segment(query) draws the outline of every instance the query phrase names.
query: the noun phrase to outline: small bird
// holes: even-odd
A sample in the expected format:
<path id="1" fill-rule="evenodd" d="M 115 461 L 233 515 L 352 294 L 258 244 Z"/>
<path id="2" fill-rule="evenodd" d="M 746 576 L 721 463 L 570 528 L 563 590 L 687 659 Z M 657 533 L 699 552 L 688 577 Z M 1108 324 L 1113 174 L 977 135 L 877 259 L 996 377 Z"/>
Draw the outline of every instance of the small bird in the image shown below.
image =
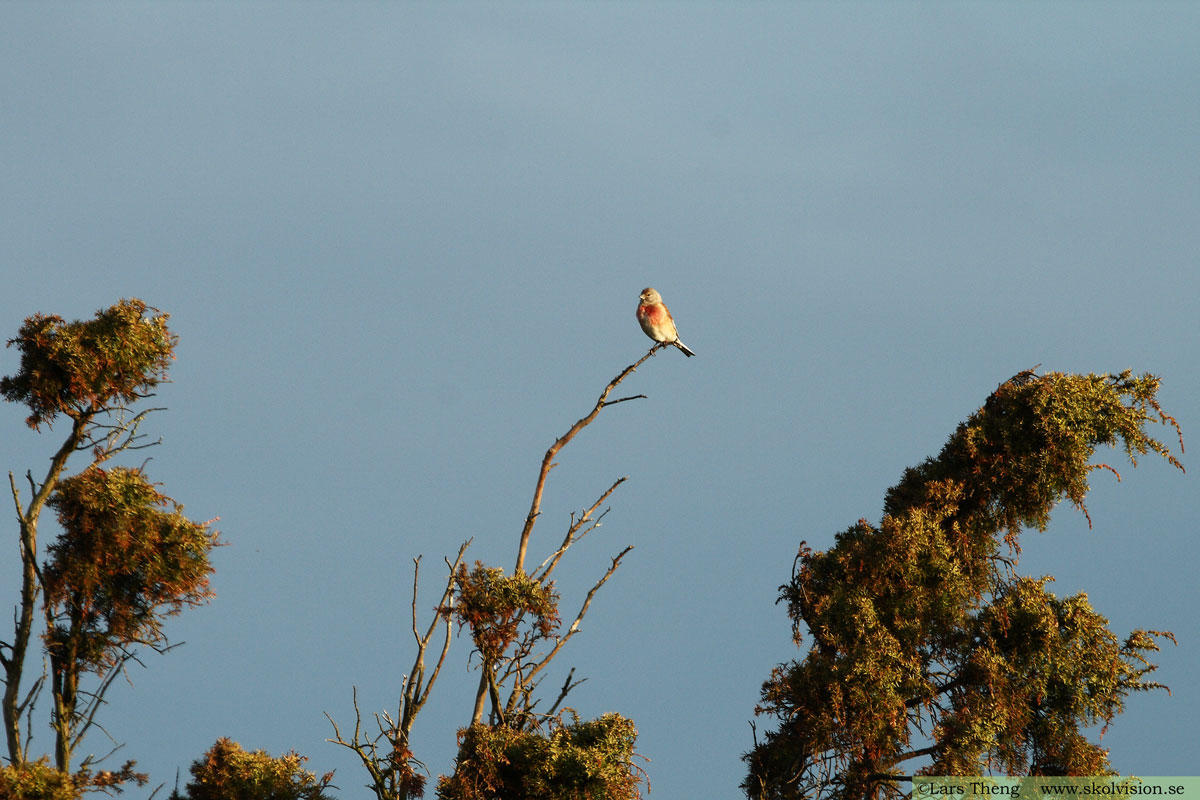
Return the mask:
<path id="1" fill-rule="evenodd" d="M 662 302 L 662 298 L 658 291 L 652 288 L 645 288 L 640 295 L 640 302 L 636 312 L 637 318 L 644 332 L 654 341 L 673 345 L 682 351 L 688 358 L 696 354 L 680 341 L 674 321 L 668 309 Z"/>

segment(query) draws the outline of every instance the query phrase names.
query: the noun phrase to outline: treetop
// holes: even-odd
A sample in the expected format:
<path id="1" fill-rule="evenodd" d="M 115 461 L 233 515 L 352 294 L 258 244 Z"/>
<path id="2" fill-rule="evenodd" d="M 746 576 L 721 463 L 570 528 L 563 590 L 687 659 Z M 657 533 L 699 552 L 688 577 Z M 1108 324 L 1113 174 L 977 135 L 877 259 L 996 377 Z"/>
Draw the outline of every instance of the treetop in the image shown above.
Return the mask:
<path id="1" fill-rule="evenodd" d="M 18 374 L 0 379 L 0 392 L 7 401 L 25 403 L 31 411 L 25 422 L 36 431 L 43 423 L 51 424 L 60 413 L 74 418 L 108 411 L 147 396 L 165 377 L 178 339 L 167 327 L 168 314 L 159 312 L 135 297 L 98 311 L 92 320 L 67 322 L 57 315 L 36 314 L 26 319 L 17 336 L 7 342 L 8 347 L 16 346 L 22 354 Z"/>

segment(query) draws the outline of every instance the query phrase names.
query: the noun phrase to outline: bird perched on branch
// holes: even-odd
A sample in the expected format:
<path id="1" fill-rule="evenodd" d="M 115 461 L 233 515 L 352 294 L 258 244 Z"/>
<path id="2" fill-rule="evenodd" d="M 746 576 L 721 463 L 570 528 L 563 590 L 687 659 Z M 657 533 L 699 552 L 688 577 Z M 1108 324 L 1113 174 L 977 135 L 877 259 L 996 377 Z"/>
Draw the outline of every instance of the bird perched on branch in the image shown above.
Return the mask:
<path id="1" fill-rule="evenodd" d="M 689 357 L 696 354 L 680 341 L 674 321 L 668 309 L 662 302 L 662 298 L 658 291 L 652 288 L 645 288 L 640 295 L 640 301 L 636 314 L 638 320 L 644 332 L 654 341 L 673 345 Z"/>

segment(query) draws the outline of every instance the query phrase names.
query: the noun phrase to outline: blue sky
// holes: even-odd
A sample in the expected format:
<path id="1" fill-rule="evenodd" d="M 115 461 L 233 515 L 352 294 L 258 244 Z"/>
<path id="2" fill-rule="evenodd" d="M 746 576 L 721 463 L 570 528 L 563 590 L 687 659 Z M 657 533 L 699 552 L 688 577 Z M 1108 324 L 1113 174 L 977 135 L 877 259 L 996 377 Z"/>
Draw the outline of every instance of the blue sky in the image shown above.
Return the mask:
<path id="1" fill-rule="evenodd" d="M 0 7 L 0 323 L 6 339 L 34 311 L 79 318 L 131 295 L 170 313 L 181 345 L 149 430 L 164 437 L 147 470 L 196 520 L 221 516 L 214 603 L 173 620 L 168 633 L 187 644 L 114 687 L 104 726 L 157 782 L 169 783 L 221 735 L 276 754 L 295 748 L 351 798 L 368 796 L 353 755 L 330 744 L 326 711 L 345 724 L 354 685 L 366 712 L 394 707 L 413 653 L 407 620 L 412 557 L 424 554 L 424 606 L 432 606 L 440 561 L 474 536 L 471 558 L 511 566 L 542 453 L 648 345 L 633 316 L 641 288 L 659 288 L 696 358 L 661 352 L 623 385 L 648 398 L 610 408 L 559 456 L 530 553 L 540 561 L 557 543 L 571 515 L 625 474 L 604 524 L 559 568 L 565 608 L 573 608 L 618 550 L 635 545 L 546 681 L 557 686 L 571 665 L 587 680 L 569 698 L 584 718 L 615 710 L 635 719 L 655 797 L 736 797 L 758 689 L 775 663 L 798 655 L 777 597 L 801 538 L 820 549 L 859 518 L 878 519 L 885 489 L 942 443 L 1000 381 L 1027 367 L 1077 372 L 1148 371 L 1163 376 L 1162 403 L 1191 434 L 1200 419 L 1196 303 L 1200 257 L 1200 7 L 1186 3 L 331 4 L 313 3 L 6 3 Z M 1089 504 L 1094 528 L 1068 507 L 1024 541 L 1023 572 L 1056 575 L 1060 595 L 1084 591 L 1120 636 L 1136 626 L 1174 630 L 1181 643 L 1160 654 L 1160 677 L 1174 692 L 1137 696 L 1103 738 L 1119 770 L 1152 775 L 1193 774 L 1200 754 L 1194 478 L 1149 459 L 1119 482 L 1098 472 Z M 414 749 L 435 774 L 451 770 L 455 729 L 469 722 L 474 682 L 463 637 L 414 731 Z M 20 408 L 2 407 L 2 467 L 42 470 L 57 438 L 24 431 Z M 0 552 L 0 589 L 16 593 L 16 539 Z M 5 350 L 0 374 L 16 371 L 16 353 Z M 49 729 L 36 728 L 34 749 L 50 747 Z"/>

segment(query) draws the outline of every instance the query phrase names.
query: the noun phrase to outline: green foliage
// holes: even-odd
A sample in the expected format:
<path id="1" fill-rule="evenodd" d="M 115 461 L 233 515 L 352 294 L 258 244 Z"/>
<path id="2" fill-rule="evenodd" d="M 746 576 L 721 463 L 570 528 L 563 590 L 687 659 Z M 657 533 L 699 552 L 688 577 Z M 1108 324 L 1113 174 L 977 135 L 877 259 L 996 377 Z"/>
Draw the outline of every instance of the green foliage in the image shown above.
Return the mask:
<path id="1" fill-rule="evenodd" d="M 632 800 L 639 797 L 640 769 L 633 762 L 637 733 L 633 722 L 616 714 L 606 714 L 595 720 L 554 726 L 549 735 L 503 727 L 472 726 L 460 732 L 461 741 L 454 774 L 439 781 L 437 795 L 440 800 Z"/>
<path id="2" fill-rule="evenodd" d="M 107 471 L 95 466 L 59 482 L 48 504 L 56 510 L 62 533 L 49 549 L 49 561 L 42 571 L 46 625 L 45 639 L 54 705 L 51 723 L 56 732 L 56 764 L 66 770 L 74 748 L 90 724 L 99 701 L 119 666 L 131 657 L 136 644 L 160 650 L 167 644 L 162 628 L 164 618 L 208 600 L 209 552 L 216 543 L 217 534 L 183 516 L 183 508 L 156 490 L 138 469 L 116 468 Z M 88 671 L 100 676 L 100 692 L 81 692 L 80 676 Z"/>
<path id="3" fill-rule="evenodd" d="M 209 552 L 218 539 L 205 523 L 193 522 L 183 515 L 183 508 L 157 491 L 140 470 L 121 468 L 106 470 L 94 467 L 60 482 L 50 501 L 63 531 L 49 549 L 49 560 L 43 571 L 47 603 L 57 614 L 57 623 L 50 637 L 51 649 L 70 647 L 83 669 L 97 670 L 115 663 L 117 650 L 133 643 L 157 644 L 163 642 L 162 617 L 177 614 L 183 607 L 198 605 L 211 597 Z"/>
<path id="4" fill-rule="evenodd" d="M 1045 530 L 1053 506 L 1064 497 L 1084 512 L 1090 471 L 1106 466 L 1088 463 L 1097 447 L 1120 445 L 1134 467 L 1138 457 L 1152 451 L 1182 469 L 1166 445 L 1145 432 L 1146 423 L 1164 423 L 1178 429 L 1176 421 L 1161 409 L 1156 399 L 1160 379 L 1150 374 L 1134 378 L 1129 370 L 1117 375 L 1068 375 L 1055 372 L 1036 377 L 1030 370 L 1001 385 L 966 423 L 962 423 L 937 457 L 906 471 L 899 485 L 889 490 L 884 511 L 895 516 L 930 504 L 952 511 L 957 525 L 980 539 L 990 539 L 995 532 L 1004 531 L 1006 542 L 1014 547 L 1023 526 Z M 950 503 L 939 501 L 935 495 L 949 488 L 962 493 Z"/>
<path id="5" fill-rule="evenodd" d="M 465 565 L 460 565 L 456 578 L 458 593 L 454 610 L 461 624 L 469 626 L 475 645 L 486 663 L 496 663 L 520 634 L 520 625 L 526 614 L 533 616 L 532 624 L 538 635 L 548 637 L 556 630 L 560 622 L 557 612 L 557 597 L 552 584 L 544 585 L 521 572 L 506 577 L 502 568 L 486 566 L 477 561 L 474 569 L 468 573 Z"/>
<path id="6" fill-rule="evenodd" d="M 22 577 L 13 637 L 0 656 L 4 674 L 3 721 L 10 759 L 15 765 L 27 761 L 20 723 L 31 718 L 40 682 L 23 694 L 21 684 L 40 593 L 46 626 L 43 640 L 50 665 L 51 725 L 55 732 L 55 766 L 67 772 L 73 750 L 93 723 L 112 679 L 139 644 L 160 650 L 165 644 L 161 619 L 208 599 L 209 552 L 217 534 L 183 517 L 182 508 L 155 490 L 137 470 L 119 468 L 106 472 L 98 466 L 124 451 L 143 447 L 138 428 L 151 409 L 126 415 L 132 402 L 145 397 L 165 378 L 177 339 L 167 327 L 168 315 L 155 312 L 141 300 L 129 299 L 97 312 L 92 320 L 66 323 L 61 317 L 38 314 L 26 319 L 17 337 L 7 343 L 20 349 L 20 371 L 0 380 L 0 396 L 28 406 L 27 424 L 37 430 L 64 415 L 71 419 L 70 431 L 53 456 L 40 484 L 27 472 L 32 497 L 24 506 L 15 481 L 12 486 L 20 530 Z M 46 504 L 55 509 L 64 530 L 40 564 L 38 523 Z M 88 772 L 86 759 L 76 781 L 100 789 L 139 777 L 127 767 L 119 773 Z M 62 479 L 73 453 L 90 449 L 93 462 L 77 476 Z M 80 688 L 79 677 L 89 671 L 99 676 L 95 686 Z"/>
<path id="7" fill-rule="evenodd" d="M 658 350 L 654 348 L 608 383 L 592 409 L 552 444 L 543 457 L 530 509 L 521 532 L 513 575 L 477 561 L 471 570 L 462 562 L 470 539 L 461 546 L 454 562 L 447 559 L 448 579 L 433 620 L 422 635 L 417 621 L 419 557 L 414 560 L 412 630 L 418 648 L 411 672 L 404 676 L 402 697 L 395 720 L 386 712 L 374 715 L 380 734 L 372 738 L 361 731 L 362 718 L 355 698 L 355 725 L 352 735 L 345 736 L 330 716 L 335 738 L 329 740 L 356 752 L 372 780 L 368 786 L 380 800 L 400 800 L 422 794 L 425 781 L 411 769 L 417 762 L 408 745 L 414 719 L 426 701 L 449 652 L 453 622 L 470 629 L 481 675 L 469 726 L 461 731 L 456 774 L 438 781 L 440 797 L 636 798 L 641 771 L 630 764 L 636 732 L 630 723 L 613 714 L 591 723 L 562 726 L 558 707 L 575 686 L 572 667 L 550 709 L 535 710 L 541 698 L 535 697 L 547 666 L 577 632 L 594 596 L 613 574 L 632 546 L 623 549 L 586 595 L 567 631 L 560 633 L 559 596 L 550 577 L 568 549 L 599 525 L 607 510 L 599 510 L 625 478 L 618 479 L 589 507 L 574 515 L 560 546 L 531 575 L 523 569 L 532 531 L 540 516 L 543 491 L 557 454 L 607 406 L 636 398 L 606 399 L 615 387 Z M 445 630 L 441 652 L 427 672 L 427 650 L 437 630 Z M 540 733 L 546 723 L 553 727 L 549 737 Z M 488 725 L 481 724 L 489 700 Z"/>
<path id="8" fill-rule="evenodd" d="M 1061 775 L 1093 775 L 1109 773 L 1106 752 L 1081 736 L 1079 726 L 1109 722 L 1123 710 L 1123 698 L 1130 692 L 1166 687 L 1142 678 L 1154 669 L 1142 654 L 1158 650 L 1154 635 L 1174 639 L 1168 632 L 1136 631 L 1121 644 L 1108 628 L 1108 620 L 1094 611 L 1084 593 L 1061 600 L 1045 590 L 1046 579 L 1017 578 L 1002 588 L 989 605 L 981 609 L 968 629 L 976 641 L 964 673 L 969 674 L 950 713 L 943 714 L 935 735 L 943 744 L 939 767 L 946 774 L 974 774 L 984 760 L 1010 774 Z"/>
<path id="9" fill-rule="evenodd" d="M 0 379 L 0 392 L 8 401 L 25 403 L 31 412 L 26 421 L 30 427 L 37 429 L 61 413 L 73 417 L 104 411 L 140 398 L 165 378 L 176 340 L 167 327 L 168 315 L 143 316 L 149 307 L 139 299 L 129 299 L 97 312 L 93 320 L 67 323 L 59 316 L 37 314 L 27 319 L 9 346 L 17 345 L 21 353 L 20 370 L 16 375 Z"/>
<path id="10" fill-rule="evenodd" d="M 72 776 L 51 766 L 45 757 L 36 761 L 30 761 L 14 766 L 0 764 L 0 797 L 4 800 L 79 800 L 82 796 L 82 790 L 78 788 Z"/>
<path id="11" fill-rule="evenodd" d="M 103 770 L 94 772 L 86 768 L 72 774 L 52 766 L 46 756 L 34 761 L 26 761 L 17 765 L 0 765 L 0 800 L 81 800 L 87 792 L 98 791 L 107 793 L 123 791 L 122 784 L 131 782 L 143 787 L 148 781 L 148 776 L 133 771 L 134 762 L 128 762 L 118 771 Z"/>
<path id="12" fill-rule="evenodd" d="M 261 750 L 250 752 L 244 750 L 238 743 L 226 738 L 218 740 L 202 759 L 193 763 L 189 770 L 192 777 L 186 787 L 184 796 L 174 791 L 170 800 L 329 800 L 324 792 L 332 778 L 332 772 L 320 777 L 302 768 L 307 759 L 292 752 L 276 758 Z"/>
<path id="13" fill-rule="evenodd" d="M 1083 594 L 1059 600 L 1044 585 L 1013 573 L 1022 527 L 1045 528 L 1055 503 L 1067 498 L 1083 512 L 1090 471 L 1108 466 L 1089 463 L 1098 446 L 1119 444 L 1134 465 L 1138 456 L 1153 451 L 1180 467 L 1168 448 L 1145 431 L 1148 422 L 1179 427 L 1156 403 L 1158 380 L 1151 376 L 1034 374 L 1028 371 L 1003 384 L 952 436 L 938 457 L 908 471 L 886 496 L 885 515 L 877 527 L 863 520 L 837 536 L 832 549 L 817 553 L 802 544 L 791 582 L 782 588 L 798 645 L 806 633 L 813 641 L 804 660 L 778 666 L 764 685 L 758 712 L 774 715 L 781 723 L 746 757 L 751 769 L 743 788 L 754 798 L 859 797 L 901 793 L 893 780 L 908 759 L 929 759 L 922 772 L 947 776 L 997 770 L 1015 774 L 1102 774 L 1108 770 L 1107 754 L 1080 734 L 1081 726 L 1112 721 L 1129 692 L 1161 687 L 1144 679 L 1154 669 L 1144 654 L 1158 650 L 1155 638 L 1171 634 L 1137 629 L 1121 644 Z"/>

